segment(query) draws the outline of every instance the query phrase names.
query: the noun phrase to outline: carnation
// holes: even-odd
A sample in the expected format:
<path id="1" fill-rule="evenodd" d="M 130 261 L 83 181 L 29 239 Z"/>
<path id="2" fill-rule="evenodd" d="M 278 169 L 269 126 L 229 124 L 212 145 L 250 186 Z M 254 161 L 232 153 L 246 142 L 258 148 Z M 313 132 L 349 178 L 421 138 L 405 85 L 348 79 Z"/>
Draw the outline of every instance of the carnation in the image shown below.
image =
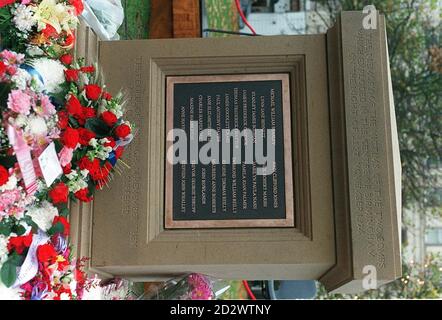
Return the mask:
<path id="1" fill-rule="evenodd" d="M 58 210 L 52 204 L 47 201 L 43 201 L 40 205 L 31 206 L 28 210 L 26 215 L 31 217 L 31 218 L 37 225 L 41 230 L 46 232 L 52 225 L 54 218 L 58 216 Z"/>
<path id="2" fill-rule="evenodd" d="M 48 133 L 48 128 L 46 122 L 42 117 L 35 115 L 29 117 L 28 128 L 27 126 L 27 131 L 34 136 L 44 136 Z"/>
<path id="3" fill-rule="evenodd" d="M 25 90 L 32 79 L 32 77 L 26 70 L 19 68 L 18 68 L 15 73 L 11 78 L 11 80 L 15 85 L 16 88 L 20 90 Z"/>
<path id="4" fill-rule="evenodd" d="M 25 114 L 25 115 L 29 114 L 31 106 L 31 97 L 25 92 L 21 90 L 12 90 L 8 97 L 8 100 L 7 104 L 9 109 L 17 113 Z"/>
<path id="5" fill-rule="evenodd" d="M 46 58 L 41 58 L 33 61 L 32 65 L 36 71 L 40 74 L 44 81 L 45 88 L 48 92 L 53 93 L 57 93 L 61 91 L 61 84 L 65 83 L 65 79 L 64 72 L 65 68 L 60 61 L 50 59 Z"/>
<path id="6" fill-rule="evenodd" d="M 14 10 L 13 15 L 14 13 L 13 21 L 18 29 L 23 32 L 27 32 L 31 30 L 34 25 L 36 24 L 36 20 L 33 15 L 33 12 L 30 7 L 24 5 L 20 5 Z"/>

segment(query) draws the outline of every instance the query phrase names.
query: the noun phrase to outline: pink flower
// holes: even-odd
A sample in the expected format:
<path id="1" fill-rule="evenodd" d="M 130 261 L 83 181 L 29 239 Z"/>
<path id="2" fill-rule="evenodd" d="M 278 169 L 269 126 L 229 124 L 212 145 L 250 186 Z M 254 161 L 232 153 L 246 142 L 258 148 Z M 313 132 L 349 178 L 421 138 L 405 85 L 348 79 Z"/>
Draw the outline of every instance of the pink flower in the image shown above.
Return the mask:
<path id="1" fill-rule="evenodd" d="M 59 158 L 61 166 L 64 167 L 70 163 L 72 159 L 73 155 L 73 149 L 68 147 L 63 147 L 61 151 L 59 153 Z"/>
<path id="2" fill-rule="evenodd" d="M 29 4 L 32 0 L 22 0 L 21 3 L 21 4 L 25 5 Z"/>
<path id="3" fill-rule="evenodd" d="M 15 202 L 20 200 L 20 192 L 17 188 L 13 190 L 5 191 L 0 194 L 0 212 L 6 212 Z"/>
<path id="4" fill-rule="evenodd" d="M 40 105 L 34 107 L 34 111 L 38 114 L 42 116 L 47 117 L 55 113 L 56 112 L 55 107 L 51 102 L 48 96 L 44 94 L 42 94 L 38 97 L 40 101 Z"/>
<path id="5" fill-rule="evenodd" d="M 28 94 L 23 91 L 19 90 L 12 90 L 8 97 L 8 100 L 7 104 L 9 109 L 17 113 L 22 113 L 20 114 L 28 115 L 30 111 L 31 105 L 31 98 Z"/>
<path id="6" fill-rule="evenodd" d="M 188 279 L 188 282 L 192 289 L 190 294 L 190 298 L 193 300 L 209 300 L 213 298 L 213 293 L 211 285 L 209 280 L 204 276 L 200 274 L 191 274 Z"/>
<path id="7" fill-rule="evenodd" d="M 13 64 L 20 64 L 24 62 L 24 54 L 18 54 L 12 51 L 7 50 L 3 50 L 0 54 L 0 57 L 6 60 L 7 60 L 8 63 L 12 65 Z"/>

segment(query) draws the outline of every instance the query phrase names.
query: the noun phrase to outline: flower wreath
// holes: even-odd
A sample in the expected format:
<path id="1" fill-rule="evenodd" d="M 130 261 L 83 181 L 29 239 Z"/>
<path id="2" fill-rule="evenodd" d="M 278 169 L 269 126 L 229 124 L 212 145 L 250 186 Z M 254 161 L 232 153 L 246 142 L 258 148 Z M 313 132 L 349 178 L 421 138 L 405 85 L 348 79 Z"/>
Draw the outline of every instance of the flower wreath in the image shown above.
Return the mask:
<path id="1" fill-rule="evenodd" d="M 46 33 L 42 30 L 54 27 L 56 20 L 49 20 L 39 26 L 38 21 L 32 24 L 22 42 L 26 49 L 26 56 L 7 49 L 0 52 L 0 257 L 0 298 L 6 287 L 20 298 L 29 299 L 81 299 L 84 291 L 94 285 L 94 281 L 87 278 L 83 270 L 85 259 L 74 261 L 69 240 L 70 229 L 68 199 L 90 202 L 95 190 L 107 185 L 115 170 L 120 173 L 121 164 L 125 165 L 121 158 L 126 146 L 133 138 L 132 125 L 123 119 L 125 102 L 122 93 L 114 97 L 106 91 L 96 66 L 86 65 L 82 59 L 75 61 L 69 53 L 70 46 L 65 45 L 66 39 L 75 27 L 76 16 L 82 9 L 82 0 L 0 1 L 0 32 L 5 43 L 17 48 L 4 34 L 10 34 L 23 27 L 20 10 L 30 9 L 33 13 L 33 19 L 38 17 L 37 13 L 44 5 L 51 10 L 60 9 L 59 22 L 68 23 L 56 34 L 36 46 L 32 39 Z M 50 179 L 42 159 L 48 154 L 53 156 L 50 167 L 56 171 Z M 16 26 L 5 27 L 3 18 L 6 11 L 15 15 L 12 21 Z M 30 47 L 38 47 L 42 56 L 30 54 Z"/>
<path id="2" fill-rule="evenodd" d="M 68 52 L 73 48 L 75 40 L 74 32 L 78 24 L 78 20 L 77 16 L 83 11 L 83 0 L 0 0 L 0 35 L 2 39 L 3 46 L 17 52 L 22 52 L 29 56 L 48 56 L 52 58 L 56 58 Z"/>

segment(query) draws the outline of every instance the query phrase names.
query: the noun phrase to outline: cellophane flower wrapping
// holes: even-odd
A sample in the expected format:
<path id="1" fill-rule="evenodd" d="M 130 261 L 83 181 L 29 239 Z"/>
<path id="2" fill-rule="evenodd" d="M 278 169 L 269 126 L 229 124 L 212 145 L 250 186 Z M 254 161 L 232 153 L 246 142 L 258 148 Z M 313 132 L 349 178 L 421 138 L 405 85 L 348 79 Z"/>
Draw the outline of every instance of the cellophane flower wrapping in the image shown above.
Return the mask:
<path id="1" fill-rule="evenodd" d="M 164 283 L 152 287 L 140 296 L 137 298 L 141 300 L 216 300 L 226 291 L 231 287 L 226 281 L 217 279 L 206 275 L 196 273 L 192 273 L 184 276 L 165 281 Z"/>

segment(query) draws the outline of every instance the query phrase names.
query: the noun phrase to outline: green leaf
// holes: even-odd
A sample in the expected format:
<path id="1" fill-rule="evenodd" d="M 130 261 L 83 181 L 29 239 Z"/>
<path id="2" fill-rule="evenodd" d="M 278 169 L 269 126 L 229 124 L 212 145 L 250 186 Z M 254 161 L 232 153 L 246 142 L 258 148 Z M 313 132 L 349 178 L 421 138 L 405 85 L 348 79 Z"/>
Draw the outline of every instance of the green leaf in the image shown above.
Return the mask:
<path id="1" fill-rule="evenodd" d="M 8 219 L 5 219 L 0 222 L 0 234 L 5 236 L 9 236 L 12 232 L 13 223 L 12 221 Z"/>
<path id="2" fill-rule="evenodd" d="M 6 168 L 12 168 L 16 162 L 16 157 L 14 156 L 0 156 L 0 165 L 4 166 Z"/>
<path id="3" fill-rule="evenodd" d="M 85 128 L 95 133 L 98 139 L 103 138 L 109 136 L 110 130 L 111 129 L 107 126 L 105 122 L 100 119 L 96 118 L 91 118 L 87 120 L 85 124 Z"/>
<path id="4" fill-rule="evenodd" d="M 68 218 L 69 213 L 69 209 L 67 207 L 63 207 L 65 208 L 62 208 L 59 212 L 60 215 L 66 218 L 67 216 Z"/>
<path id="5" fill-rule="evenodd" d="M 70 123 L 71 127 L 76 128 L 80 127 L 79 123 L 78 122 L 73 116 L 69 116 L 69 125 Z"/>
<path id="6" fill-rule="evenodd" d="M 4 83 L 0 83 L 0 109 L 4 109 L 6 108 L 8 96 L 11 91 L 12 88 L 10 83 L 2 82 Z"/>
<path id="7" fill-rule="evenodd" d="M 62 223 L 58 222 L 52 226 L 47 232 L 47 234 L 51 236 L 56 234 L 59 233 L 63 233 L 64 231 L 64 225 Z"/>
<path id="8" fill-rule="evenodd" d="M 22 236 L 26 231 L 26 227 L 25 229 L 22 225 L 18 224 L 18 225 L 13 226 L 12 231 L 18 235 L 16 236 Z"/>
<path id="9" fill-rule="evenodd" d="M 10 287 L 15 283 L 17 276 L 17 266 L 11 258 L 9 258 L 3 265 L 0 271 L 0 275 L 2 281 L 6 287 Z"/>

